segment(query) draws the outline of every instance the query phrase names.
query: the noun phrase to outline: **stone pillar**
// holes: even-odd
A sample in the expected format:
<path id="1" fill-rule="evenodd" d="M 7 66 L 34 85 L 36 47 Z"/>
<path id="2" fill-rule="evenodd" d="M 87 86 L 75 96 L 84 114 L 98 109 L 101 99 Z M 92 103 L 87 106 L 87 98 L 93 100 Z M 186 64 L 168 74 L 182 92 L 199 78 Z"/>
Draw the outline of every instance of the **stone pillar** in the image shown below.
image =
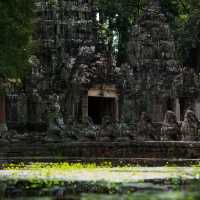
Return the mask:
<path id="1" fill-rule="evenodd" d="M 82 119 L 83 123 L 86 123 L 88 118 L 88 95 L 86 94 L 85 93 L 82 97 Z"/>
<path id="2" fill-rule="evenodd" d="M 6 116 L 6 103 L 5 96 L 1 96 L 0 94 L 0 132 L 5 131 L 7 131 Z"/>
<path id="3" fill-rule="evenodd" d="M 115 120 L 118 121 L 119 121 L 119 102 L 118 98 L 115 98 Z"/>
<path id="4" fill-rule="evenodd" d="M 195 113 L 198 119 L 200 120 L 200 99 L 197 99 L 195 102 Z"/>
<path id="5" fill-rule="evenodd" d="M 26 124 L 27 122 L 27 117 L 28 119 L 27 114 L 27 96 L 24 94 L 22 94 L 18 96 L 17 101 L 17 112 L 18 120 L 17 118 L 18 123 L 22 124 Z"/>
<path id="6" fill-rule="evenodd" d="M 161 122 L 163 119 L 163 107 L 160 99 L 156 99 L 156 98 L 155 96 L 153 102 L 152 106 L 153 108 L 152 117 L 153 121 L 157 122 Z"/>
<path id="7" fill-rule="evenodd" d="M 180 104 L 179 98 L 176 98 L 175 105 L 175 110 L 176 116 L 178 121 L 181 121 L 181 117 Z"/>
<path id="8" fill-rule="evenodd" d="M 156 105 L 156 111 L 155 109 L 156 117 L 156 121 L 159 122 L 163 121 L 163 108 L 162 103 L 161 105 L 159 101 L 159 104 Z"/>

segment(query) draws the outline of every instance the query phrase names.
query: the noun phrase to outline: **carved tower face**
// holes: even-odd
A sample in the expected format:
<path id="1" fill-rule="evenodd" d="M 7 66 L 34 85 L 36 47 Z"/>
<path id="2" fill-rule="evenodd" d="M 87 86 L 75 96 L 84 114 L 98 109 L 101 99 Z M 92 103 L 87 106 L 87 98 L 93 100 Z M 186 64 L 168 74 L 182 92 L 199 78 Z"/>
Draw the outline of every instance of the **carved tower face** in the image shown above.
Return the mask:
<path id="1" fill-rule="evenodd" d="M 162 13 L 160 8 L 159 1 L 153 1 L 151 0 L 148 7 L 146 8 L 142 17 L 138 20 L 137 24 L 133 27 L 129 41 L 128 46 L 127 44 L 128 50 L 129 61 L 132 66 L 140 72 L 145 70 L 146 73 L 151 72 L 149 73 L 172 72 L 176 72 L 176 66 L 177 64 L 176 59 L 176 55 L 174 39 L 172 34 L 171 34 L 169 25 L 166 18 Z"/>

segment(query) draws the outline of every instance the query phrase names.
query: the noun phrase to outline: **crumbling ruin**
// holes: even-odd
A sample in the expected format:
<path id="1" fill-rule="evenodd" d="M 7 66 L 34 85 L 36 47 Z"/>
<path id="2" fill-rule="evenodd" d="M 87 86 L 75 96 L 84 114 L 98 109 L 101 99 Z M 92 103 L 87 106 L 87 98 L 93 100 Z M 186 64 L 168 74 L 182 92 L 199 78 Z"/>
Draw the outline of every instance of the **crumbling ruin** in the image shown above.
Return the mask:
<path id="1" fill-rule="evenodd" d="M 190 139 L 199 140 L 198 131 L 200 126 L 197 122 L 200 117 L 199 88 L 199 76 L 192 70 L 182 67 L 176 57 L 176 50 L 173 36 L 166 18 L 162 13 L 158 1 L 152 1 L 144 11 L 143 15 L 138 19 L 136 25 L 130 29 L 130 35 L 127 47 L 129 60 L 116 70 L 111 53 L 105 44 L 98 25 L 98 10 L 93 0 L 36 0 L 35 5 L 35 14 L 33 39 L 35 54 L 31 57 L 32 71 L 27 81 L 25 90 L 11 93 L 7 98 L 7 120 L 9 127 L 25 127 L 30 131 L 45 131 L 44 138 L 48 138 L 48 134 L 52 133 L 63 140 L 69 137 L 76 140 L 84 136 L 92 140 L 105 140 L 110 141 L 125 138 L 129 140 L 182 140 L 188 137 L 182 136 L 180 132 L 187 129 L 180 122 L 186 123 L 186 115 L 184 121 L 184 115 L 188 110 L 188 106 L 192 107 L 197 118 L 194 127 L 189 130 L 195 129 L 195 136 L 191 135 Z M 165 113 L 171 114 L 172 118 L 164 119 Z"/>
<path id="2" fill-rule="evenodd" d="M 99 33 L 96 7 L 92 0 L 86 1 L 67 1 L 63 0 L 59 1 L 40 1 L 36 3 L 36 15 L 38 16 L 38 20 L 36 26 L 38 30 L 35 36 L 36 41 L 40 46 L 36 55 L 40 62 L 41 69 L 39 74 L 42 73 L 44 78 L 41 81 L 42 88 L 47 94 L 56 93 L 60 96 L 62 107 L 65 117 L 65 121 L 67 124 L 67 118 L 70 117 L 79 122 L 85 122 L 88 118 L 89 113 L 95 122 L 100 123 L 102 116 L 97 117 L 95 111 L 91 112 L 93 106 L 99 106 L 109 99 L 103 100 L 105 91 L 103 84 L 106 87 L 112 87 L 112 81 L 110 77 L 112 74 L 113 69 L 111 55 L 104 44 L 103 39 Z M 104 109 L 100 115 L 104 112 L 109 114 L 111 111 Z M 41 87 L 37 89 L 41 92 Z M 102 100 L 98 100 L 99 96 Z"/>
<path id="3" fill-rule="evenodd" d="M 172 91 L 172 83 L 174 79 L 178 72 L 178 63 L 176 59 L 176 55 L 174 39 L 172 33 L 170 32 L 170 28 L 166 18 L 161 12 L 158 2 L 151 1 L 153 2 L 144 10 L 144 14 L 140 17 L 135 25 L 130 32 L 130 38 L 127 46 L 128 50 L 129 61 L 131 73 L 133 77 L 130 78 L 134 80 L 134 84 L 131 89 L 132 95 L 132 101 L 134 105 L 133 107 L 136 119 L 138 118 L 139 114 L 143 111 L 150 113 L 153 121 L 159 121 L 164 118 L 164 115 L 167 110 L 174 110 L 174 99 Z"/>

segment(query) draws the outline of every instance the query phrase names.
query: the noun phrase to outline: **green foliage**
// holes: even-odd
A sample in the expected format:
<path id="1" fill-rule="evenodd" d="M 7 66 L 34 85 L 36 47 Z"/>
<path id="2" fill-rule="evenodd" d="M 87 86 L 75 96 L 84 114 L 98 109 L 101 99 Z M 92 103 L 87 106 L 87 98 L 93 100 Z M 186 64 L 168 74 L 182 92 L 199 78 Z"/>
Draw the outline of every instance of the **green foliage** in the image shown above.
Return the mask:
<path id="1" fill-rule="evenodd" d="M 108 0 L 110 1 L 104 0 L 98 0 L 98 4 L 100 15 L 100 21 L 102 28 L 103 33 L 104 33 L 107 40 L 107 42 L 109 46 L 113 51 L 113 52 L 117 52 L 118 58 L 118 62 L 121 63 L 125 60 L 126 54 L 126 43 L 128 39 L 128 30 L 135 22 L 139 15 L 140 16 L 146 1 L 144 0 Z"/>
<path id="2" fill-rule="evenodd" d="M 199 53 L 200 44 L 199 39 L 200 41 L 200 15 L 199 11 L 200 7 L 200 0 L 161 0 L 161 4 L 164 12 L 168 18 L 168 20 L 174 33 L 175 37 L 180 60 L 184 63 L 193 65 L 193 67 L 197 67 L 194 65 L 198 65 L 198 63 L 193 61 L 193 64 L 189 61 L 193 59 L 194 54 Z"/>
<path id="3" fill-rule="evenodd" d="M 184 58 L 185 58 L 183 61 L 188 64 L 196 68 L 198 67 L 198 72 L 200 69 L 200 62 L 199 58 L 200 54 L 200 14 L 199 12 L 200 6 L 192 10 L 188 20 L 186 24 L 185 25 L 180 38 L 181 41 L 179 42 L 181 46 L 181 52 Z"/>
<path id="4" fill-rule="evenodd" d="M 33 14 L 33 0 L 8 0 L 0 2 L 0 12 L 1 16 L 0 21 L 0 73 L 8 77 L 22 77 L 28 66 L 28 60 L 31 53 L 32 16 Z M 148 1 L 149 0 L 97 0 L 97 4 L 99 9 L 101 31 L 104 35 L 110 50 L 117 54 L 117 60 L 119 65 L 125 61 L 126 61 L 126 45 L 128 38 L 130 27 L 135 24 L 138 18 L 142 13 L 144 8 Z M 166 15 L 174 33 L 180 58 L 186 63 L 191 59 L 192 55 L 200 51 L 200 11 L 199 13 L 200 5 L 200 0 L 160 0 L 163 11 Z M 49 0 L 53 4 L 57 2 L 54 0 Z"/>
<path id="5" fill-rule="evenodd" d="M 5 1 L 0 1 L 0 59 L 0 73 L 7 77 L 20 77 L 24 75 L 24 72 L 28 65 L 28 61 L 30 53 L 30 48 L 32 29 L 32 23 L 31 25 L 33 4 L 32 0 L 7 0 Z"/>
<path id="6" fill-rule="evenodd" d="M 168 21 L 171 26 L 171 29 L 174 34 L 179 57 L 179 58 L 183 63 L 188 64 L 190 59 L 192 59 L 192 54 L 199 53 L 196 57 L 200 54 L 200 11 L 199 13 L 200 5 L 200 0 L 160 0 L 163 13 L 167 16 Z M 98 0 L 98 4 L 100 9 L 100 14 L 101 18 L 100 22 L 102 26 L 102 30 L 106 37 L 109 45 L 113 52 L 117 52 L 117 59 L 119 65 L 124 61 L 126 61 L 126 43 L 128 39 L 128 32 L 131 26 L 136 23 L 137 19 L 142 13 L 144 8 L 148 1 L 142 0 Z M 196 50 L 193 53 L 192 50 Z"/>

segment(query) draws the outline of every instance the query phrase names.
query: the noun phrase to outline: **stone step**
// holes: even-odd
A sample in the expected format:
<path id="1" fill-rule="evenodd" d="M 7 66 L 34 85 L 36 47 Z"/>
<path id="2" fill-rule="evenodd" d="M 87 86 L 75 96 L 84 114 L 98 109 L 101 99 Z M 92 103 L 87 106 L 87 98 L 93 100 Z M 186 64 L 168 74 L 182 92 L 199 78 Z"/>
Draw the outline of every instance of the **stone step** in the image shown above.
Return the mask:
<path id="1" fill-rule="evenodd" d="M 60 143 L 38 144 L 11 144 L 6 147 L 8 148 L 1 148 L 0 159 L 4 160 L 8 160 L 14 158 L 18 158 L 22 159 L 29 158 L 34 160 L 34 158 L 43 160 L 43 158 L 52 158 L 56 160 L 61 157 L 65 159 L 66 157 L 66 161 L 80 158 L 86 161 L 91 159 L 95 161 L 101 160 L 101 158 L 113 161 L 128 160 L 131 164 L 132 160 L 137 163 L 138 160 L 152 162 L 156 161 L 164 163 L 171 162 L 177 162 L 181 163 L 199 160 L 200 158 L 200 142 L 120 142 L 109 142 L 105 143 L 101 142 L 72 142 L 70 143 Z"/>

